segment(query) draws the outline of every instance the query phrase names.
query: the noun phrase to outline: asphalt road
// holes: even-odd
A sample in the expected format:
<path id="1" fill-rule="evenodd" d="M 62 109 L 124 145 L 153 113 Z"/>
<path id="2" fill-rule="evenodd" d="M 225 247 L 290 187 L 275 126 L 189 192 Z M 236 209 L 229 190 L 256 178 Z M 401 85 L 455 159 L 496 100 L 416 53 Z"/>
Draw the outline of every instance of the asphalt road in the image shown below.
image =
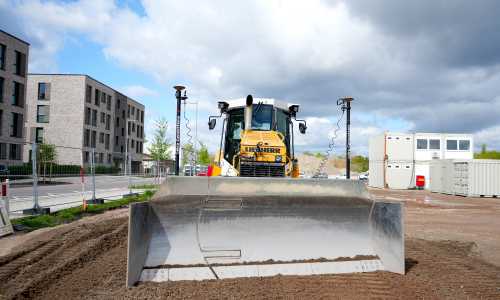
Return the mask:
<path id="1" fill-rule="evenodd" d="M 80 177 L 60 177 L 51 179 L 58 184 L 47 185 L 39 184 L 38 187 L 38 193 L 39 197 L 44 196 L 55 196 L 82 192 L 82 185 Z M 96 176 L 95 182 L 96 184 L 96 191 L 99 191 L 115 189 L 127 189 L 129 181 L 128 177 L 124 176 L 110 176 L 105 175 L 101 176 Z M 12 184 L 10 190 L 10 197 L 14 200 L 21 198 L 31 198 L 33 193 L 33 188 L 31 183 L 27 183 L 23 184 Z M 136 177 L 132 176 L 130 181 L 132 185 L 149 184 L 153 183 L 153 178 Z M 92 177 L 84 177 L 84 187 L 85 191 L 92 191 Z"/>

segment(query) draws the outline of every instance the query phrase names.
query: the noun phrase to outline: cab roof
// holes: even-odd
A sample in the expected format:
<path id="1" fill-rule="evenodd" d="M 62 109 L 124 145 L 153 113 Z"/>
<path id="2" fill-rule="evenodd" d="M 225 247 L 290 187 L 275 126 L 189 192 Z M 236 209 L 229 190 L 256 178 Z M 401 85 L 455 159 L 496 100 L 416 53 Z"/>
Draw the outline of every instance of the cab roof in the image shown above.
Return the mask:
<path id="1" fill-rule="evenodd" d="M 253 104 L 257 104 L 261 102 L 263 104 L 273 105 L 275 107 L 283 110 L 288 111 L 290 106 L 293 105 L 298 105 L 294 103 L 288 103 L 284 101 L 279 100 L 272 98 L 255 98 L 254 96 L 253 100 Z M 229 104 L 229 110 L 236 108 L 245 107 L 246 105 L 246 98 L 239 98 L 235 99 L 232 99 L 224 101 Z"/>

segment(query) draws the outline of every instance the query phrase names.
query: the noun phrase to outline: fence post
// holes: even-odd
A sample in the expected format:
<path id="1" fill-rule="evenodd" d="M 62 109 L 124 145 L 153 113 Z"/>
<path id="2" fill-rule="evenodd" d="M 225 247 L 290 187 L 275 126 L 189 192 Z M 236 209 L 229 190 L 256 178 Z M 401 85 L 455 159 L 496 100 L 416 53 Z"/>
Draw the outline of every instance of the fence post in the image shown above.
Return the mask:
<path id="1" fill-rule="evenodd" d="M 8 215 L 10 211 L 10 179 L 6 179 L 5 183 L 6 187 L 5 201 L 5 205 L 7 212 Z"/>
<path id="2" fill-rule="evenodd" d="M 31 215 L 38 214 L 43 214 L 50 213 L 50 209 L 49 207 L 45 208 L 43 208 L 39 205 L 38 192 L 38 187 L 37 164 L 37 146 L 36 142 L 32 142 L 32 171 L 33 187 L 32 191 L 33 201 L 33 206 L 31 209 L 27 209 L 23 210 L 23 214 L 27 214 Z"/>
<path id="3" fill-rule="evenodd" d="M 37 145 L 34 141 L 32 144 L 32 167 L 33 187 L 33 200 L 34 204 L 33 209 L 34 211 L 38 211 L 40 210 L 38 198 L 38 186 L 37 165 Z"/>
<path id="4" fill-rule="evenodd" d="M 96 193 L 95 174 L 95 150 L 93 147 L 91 153 L 92 153 L 91 158 L 91 163 L 92 181 L 92 202 L 95 203 L 96 203 Z"/>

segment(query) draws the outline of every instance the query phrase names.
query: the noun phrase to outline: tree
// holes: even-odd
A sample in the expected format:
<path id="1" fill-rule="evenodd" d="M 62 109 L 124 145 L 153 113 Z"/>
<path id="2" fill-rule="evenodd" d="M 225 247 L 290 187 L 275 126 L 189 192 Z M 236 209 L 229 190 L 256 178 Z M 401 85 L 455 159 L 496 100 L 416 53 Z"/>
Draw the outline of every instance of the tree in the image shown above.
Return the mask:
<path id="1" fill-rule="evenodd" d="M 198 151 L 198 156 L 197 154 L 198 160 L 198 164 L 205 165 L 211 164 L 210 163 L 211 159 L 209 154 L 208 149 L 204 144 L 200 142 L 200 148 Z"/>
<path id="2" fill-rule="evenodd" d="M 360 172 L 364 172 L 368 171 L 369 167 L 369 162 L 368 158 L 360 155 L 359 155 L 352 157 L 352 167 L 353 171 L 360 173 Z"/>
<path id="3" fill-rule="evenodd" d="M 43 143 L 38 145 L 38 166 L 43 165 L 43 180 L 45 183 L 47 171 L 47 165 L 49 165 L 49 174 L 50 172 L 49 178 L 53 177 L 52 176 L 52 167 L 55 162 L 57 155 L 56 150 L 56 146 L 52 144 L 47 144 Z"/>
<path id="4" fill-rule="evenodd" d="M 159 118 L 155 123 L 155 127 L 156 127 L 155 131 L 153 135 L 153 140 L 151 144 L 148 149 L 152 158 L 156 161 L 162 161 L 171 159 L 171 151 L 170 149 L 172 145 L 167 136 L 168 122 L 165 118 Z"/>
<path id="5" fill-rule="evenodd" d="M 488 151 L 487 148 L 486 144 L 482 144 L 480 153 L 475 153 L 474 156 L 475 159 L 500 159 L 500 151 Z"/>

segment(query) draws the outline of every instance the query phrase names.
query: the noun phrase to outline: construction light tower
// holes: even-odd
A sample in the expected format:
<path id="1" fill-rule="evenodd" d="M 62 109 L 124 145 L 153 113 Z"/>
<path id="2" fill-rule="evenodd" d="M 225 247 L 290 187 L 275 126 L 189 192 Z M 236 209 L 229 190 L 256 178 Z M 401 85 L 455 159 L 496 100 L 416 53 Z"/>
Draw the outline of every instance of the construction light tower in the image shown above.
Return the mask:
<path id="1" fill-rule="evenodd" d="M 350 179 L 350 125 L 350 117 L 351 103 L 354 99 L 351 97 L 345 97 L 337 100 L 337 105 L 341 106 L 342 111 L 345 112 L 346 110 L 346 179 Z"/>
<path id="2" fill-rule="evenodd" d="M 186 91 L 184 91 L 184 95 L 182 97 L 182 91 L 185 90 L 185 86 L 177 85 L 173 87 L 176 91 L 175 94 L 177 101 L 176 122 L 176 138 L 175 159 L 175 175 L 179 177 L 180 159 L 179 161 L 180 141 L 180 126 L 181 106 L 181 101 L 189 99 L 186 95 Z"/>

